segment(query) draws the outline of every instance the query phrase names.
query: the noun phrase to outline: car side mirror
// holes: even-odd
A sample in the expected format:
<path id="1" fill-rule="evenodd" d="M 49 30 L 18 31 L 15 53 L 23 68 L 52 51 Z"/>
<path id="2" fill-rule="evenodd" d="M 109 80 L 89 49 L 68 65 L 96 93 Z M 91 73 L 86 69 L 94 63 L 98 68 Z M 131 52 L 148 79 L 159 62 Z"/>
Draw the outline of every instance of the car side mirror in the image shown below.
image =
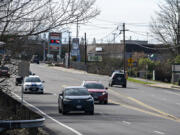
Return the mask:
<path id="1" fill-rule="evenodd" d="M 42 81 L 42 83 L 45 83 L 45 81 Z"/>

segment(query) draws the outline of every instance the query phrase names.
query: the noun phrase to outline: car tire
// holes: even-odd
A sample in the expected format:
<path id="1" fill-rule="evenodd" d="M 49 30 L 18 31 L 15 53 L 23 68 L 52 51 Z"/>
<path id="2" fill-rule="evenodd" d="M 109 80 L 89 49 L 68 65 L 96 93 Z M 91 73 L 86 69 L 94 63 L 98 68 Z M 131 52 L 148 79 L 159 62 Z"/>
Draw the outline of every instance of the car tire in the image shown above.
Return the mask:
<path id="1" fill-rule="evenodd" d="M 89 112 L 90 115 L 94 115 L 94 110 L 93 110 Z"/>
<path id="2" fill-rule="evenodd" d="M 61 113 L 62 113 L 62 111 L 58 105 L 58 112 Z"/>
<path id="3" fill-rule="evenodd" d="M 67 112 L 62 110 L 62 114 L 65 115 L 67 114 Z"/>
<path id="4" fill-rule="evenodd" d="M 109 83 L 109 86 L 112 87 L 113 86 L 112 83 L 113 82 Z"/>
<path id="5" fill-rule="evenodd" d="M 121 86 L 124 88 L 126 88 L 126 84 Z"/>
<path id="6" fill-rule="evenodd" d="M 63 115 L 67 114 L 67 111 L 64 111 L 64 107 L 62 107 L 62 111 L 61 109 Z"/>
<path id="7" fill-rule="evenodd" d="M 104 104 L 108 104 L 108 100 L 106 100 L 105 99 Z"/>

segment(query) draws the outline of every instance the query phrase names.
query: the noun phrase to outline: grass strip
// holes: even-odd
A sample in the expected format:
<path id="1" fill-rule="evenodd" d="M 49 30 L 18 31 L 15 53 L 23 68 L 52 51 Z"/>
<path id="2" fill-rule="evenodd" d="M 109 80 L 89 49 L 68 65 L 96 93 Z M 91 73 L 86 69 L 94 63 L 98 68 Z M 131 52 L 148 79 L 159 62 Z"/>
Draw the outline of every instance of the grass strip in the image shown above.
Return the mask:
<path id="1" fill-rule="evenodd" d="M 150 82 L 146 81 L 148 82 L 140 80 L 133 79 L 135 78 L 128 77 L 128 81 L 141 84 L 155 84 L 151 82 Z"/>

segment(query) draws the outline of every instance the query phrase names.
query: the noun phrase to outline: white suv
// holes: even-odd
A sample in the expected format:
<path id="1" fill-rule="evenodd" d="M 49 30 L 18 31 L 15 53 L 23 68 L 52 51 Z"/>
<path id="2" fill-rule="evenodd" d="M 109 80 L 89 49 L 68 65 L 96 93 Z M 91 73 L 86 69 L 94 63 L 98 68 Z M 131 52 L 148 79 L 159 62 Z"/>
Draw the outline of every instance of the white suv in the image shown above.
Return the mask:
<path id="1" fill-rule="evenodd" d="M 43 94 L 44 92 L 44 86 L 43 85 L 44 81 L 41 81 L 39 77 L 40 76 L 27 76 L 29 77 L 25 77 L 23 81 L 22 89 L 23 93 L 39 93 Z"/>

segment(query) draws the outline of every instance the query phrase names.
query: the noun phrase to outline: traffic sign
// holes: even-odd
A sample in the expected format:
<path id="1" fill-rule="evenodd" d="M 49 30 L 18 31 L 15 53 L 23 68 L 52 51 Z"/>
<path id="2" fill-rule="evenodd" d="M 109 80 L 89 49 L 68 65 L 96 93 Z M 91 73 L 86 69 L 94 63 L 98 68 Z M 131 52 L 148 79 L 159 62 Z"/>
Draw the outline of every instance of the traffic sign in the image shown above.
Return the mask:
<path id="1" fill-rule="evenodd" d="M 132 64 L 134 61 L 132 58 L 129 58 L 128 61 L 128 63 Z"/>

